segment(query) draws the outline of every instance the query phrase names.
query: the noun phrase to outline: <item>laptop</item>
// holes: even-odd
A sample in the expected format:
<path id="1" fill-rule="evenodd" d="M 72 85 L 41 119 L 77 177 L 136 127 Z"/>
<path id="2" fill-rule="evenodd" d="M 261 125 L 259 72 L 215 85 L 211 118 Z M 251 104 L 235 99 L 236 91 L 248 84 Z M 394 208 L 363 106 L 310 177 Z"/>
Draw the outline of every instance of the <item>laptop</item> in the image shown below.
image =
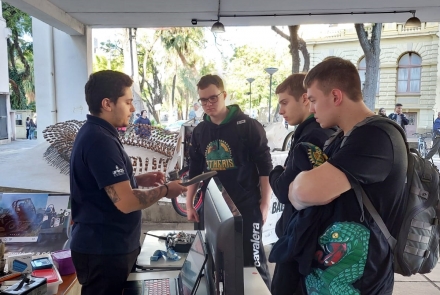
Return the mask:
<path id="1" fill-rule="evenodd" d="M 178 276 L 174 278 L 152 279 L 127 282 L 123 290 L 122 295 L 163 295 L 167 294 L 172 295 L 194 295 L 196 292 L 201 279 L 203 270 L 208 258 L 207 250 L 200 231 L 197 231 L 196 235 Z"/>

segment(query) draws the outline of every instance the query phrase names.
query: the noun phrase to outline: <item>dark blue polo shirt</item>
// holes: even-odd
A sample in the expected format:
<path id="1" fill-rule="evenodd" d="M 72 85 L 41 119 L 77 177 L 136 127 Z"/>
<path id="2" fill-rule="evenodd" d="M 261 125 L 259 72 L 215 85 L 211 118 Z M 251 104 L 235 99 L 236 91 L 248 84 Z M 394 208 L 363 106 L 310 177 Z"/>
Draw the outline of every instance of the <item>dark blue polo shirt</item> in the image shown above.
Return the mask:
<path id="1" fill-rule="evenodd" d="M 139 247 L 141 219 L 141 210 L 126 214 L 118 210 L 104 190 L 106 186 L 112 185 L 123 181 L 130 180 L 132 188 L 137 188 L 130 159 L 118 138 L 118 134 L 115 128 L 108 122 L 95 116 L 87 115 L 87 121 L 80 129 L 75 139 L 70 161 L 70 179 L 72 216 L 74 223 L 71 241 L 71 249 L 77 252 L 89 254 L 125 254 L 133 251 Z"/>

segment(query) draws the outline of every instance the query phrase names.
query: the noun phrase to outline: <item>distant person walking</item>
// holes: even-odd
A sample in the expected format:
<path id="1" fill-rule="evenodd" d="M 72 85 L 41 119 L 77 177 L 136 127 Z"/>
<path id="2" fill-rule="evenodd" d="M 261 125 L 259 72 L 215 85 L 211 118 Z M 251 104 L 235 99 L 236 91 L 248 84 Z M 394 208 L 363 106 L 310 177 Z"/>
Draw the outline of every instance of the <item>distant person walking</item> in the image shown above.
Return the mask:
<path id="1" fill-rule="evenodd" d="M 37 127 L 38 126 L 34 123 L 33 119 L 30 119 L 29 126 L 29 134 L 28 139 L 31 140 L 35 138 L 34 134 Z"/>
<path id="2" fill-rule="evenodd" d="M 409 121 L 405 115 L 405 114 L 402 113 L 402 104 L 398 103 L 395 106 L 395 113 L 391 113 L 388 117 L 392 120 L 396 121 L 402 128 L 406 133 L 406 128 L 405 126 L 409 124 Z"/>
<path id="3" fill-rule="evenodd" d="M 194 103 L 193 107 L 190 111 L 188 117 L 189 120 L 191 120 L 195 118 L 196 118 L 196 111 L 198 108 L 198 104 L 196 103 Z"/>
<path id="4" fill-rule="evenodd" d="M 136 134 L 143 138 L 148 138 L 150 135 L 151 134 L 150 129 L 151 123 L 149 119 L 147 117 L 147 112 L 146 110 L 142 110 L 141 112 L 141 116 L 135 120 L 134 124 L 137 125 L 136 128 Z"/>
<path id="5" fill-rule="evenodd" d="M 433 125 L 433 144 L 431 149 L 425 158 L 427 159 L 431 159 L 437 151 L 438 152 L 440 157 L 440 112 L 438 112 L 438 116 Z"/>
<path id="6" fill-rule="evenodd" d="M 193 104 L 193 109 L 190 110 L 188 118 L 189 120 L 193 120 L 194 118 L 195 123 L 199 123 L 199 121 L 203 115 L 203 111 L 200 107 L 200 106 L 197 102 Z"/>
<path id="7" fill-rule="evenodd" d="M 30 119 L 28 116 L 26 119 L 26 139 L 29 139 L 30 125 Z"/>

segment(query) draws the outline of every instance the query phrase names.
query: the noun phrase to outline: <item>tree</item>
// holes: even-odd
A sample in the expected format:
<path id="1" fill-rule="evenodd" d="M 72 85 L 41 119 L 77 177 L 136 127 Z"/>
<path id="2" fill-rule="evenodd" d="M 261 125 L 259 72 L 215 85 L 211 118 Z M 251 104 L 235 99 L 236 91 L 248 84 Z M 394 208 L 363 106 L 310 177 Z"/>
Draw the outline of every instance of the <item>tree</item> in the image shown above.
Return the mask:
<path id="1" fill-rule="evenodd" d="M 197 96 L 196 83 L 201 74 L 215 67 L 211 64 L 206 64 L 202 55 L 199 53 L 205 43 L 203 28 L 172 28 L 159 30 L 145 29 L 136 30 L 135 54 L 136 54 L 134 69 L 135 73 L 134 80 L 139 83 L 140 95 L 145 103 L 146 107 L 156 122 L 160 123 L 160 116 L 154 105 L 162 104 L 162 111 L 166 111 L 167 107 L 172 112 L 173 98 L 175 94 L 179 120 L 187 116 L 189 106 Z M 94 60 L 94 69 L 114 69 L 124 62 L 123 53 L 127 52 L 127 48 L 122 49 L 124 41 L 119 40 L 115 42 L 107 42 L 101 43 L 101 50 L 105 52 Z M 106 56 L 111 55 L 111 60 Z M 137 70 L 140 75 L 135 75 Z"/>
<path id="2" fill-rule="evenodd" d="M 359 41 L 365 55 L 366 67 L 365 79 L 365 83 L 362 90 L 363 97 L 366 104 L 369 109 L 373 111 L 375 110 L 375 103 L 377 87 L 377 83 L 379 67 L 380 58 L 380 43 L 382 28 L 382 23 L 374 23 L 372 26 L 370 38 L 368 33 L 363 24 L 355 24 L 355 27 Z"/>
<path id="3" fill-rule="evenodd" d="M 124 65 L 123 49 L 122 48 L 121 41 L 117 40 L 113 42 L 109 40 L 108 41 L 100 43 L 100 50 L 106 54 L 102 55 L 97 54 L 95 57 L 95 62 L 93 65 L 93 71 L 108 70 L 123 71 Z"/>
<path id="4" fill-rule="evenodd" d="M 149 111 L 153 116 L 156 122 L 160 122 L 159 116 L 154 106 L 157 104 L 162 104 L 163 101 L 164 91 L 162 80 L 159 73 L 157 61 L 155 60 L 154 55 L 143 46 L 138 46 L 138 60 L 141 65 L 139 68 L 139 84 L 143 99 L 146 103 L 147 107 Z"/>
<path id="5" fill-rule="evenodd" d="M 176 88 L 179 84 L 183 84 L 178 91 L 182 99 L 186 100 L 186 107 L 185 116 L 183 115 L 182 102 L 177 102 L 178 112 L 179 119 L 187 116 L 188 111 L 190 96 L 195 97 L 195 94 L 187 91 L 189 89 L 194 89 L 198 79 L 200 76 L 199 68 L 203 66 L 204 59 L 198 53 L 205 44 L 204 31 L 202 28 L 178 28 L 168 28 L 159 30 L 155 33 L 160 37 L 163 46 L 170 55 L 169 58 L 170 63 L 175 65 L 171 67 L 174 71 L 173 80 L 171 88 L 171 106 L 174 108 Z M 183 69 L 179 68 L 176 60 L 176 56 L 180 60 L 183 67 Z M 186 73 L 184 76 L 178 74 L 183 72 L 182 71 Z"/>
<path id="6" fill-rule="evenodd" d="M 226 74 L 228 78 L 226 82 L 229 97 L 231 98 L 231 102 L 236 103 L 244 110 L 249 109 L 249 85 L 246 80 L 248 78 L 254 78 L 255 80 L 252 84 L 252 97 L 251 105 L 253 110 L 257 109 L 263 114 L 261 118 L 267 118 L 268 102 L 269 96 L 269 75 L 263 70 L 268 67 L 277 67 L 279 70 L 272 76 L 272 94 L 271 98 L 272 112 L 274 112 L 277 104 L 277 98 L 274 94 L 276 86 L 280 83 L 291 73 L 291 69 L 290 65 L 283 62 L 284 60 L 289 59 L 289 54 L 287 50 L 280 56 L 272 49 L 244 45 L 246 46 L 235 47 L 233 56 L 228 62 Z"/>
<path id="7" fill-rule="evenodd" d="M 174 52 L 178 56 L 182 63 L 184 67 L 189 68 L 192 72 L 194 76 L 198 76 L 198 72 L 196 68 L 196 64 L 198 57 L 196 53 L 205 43 L 203 29 L 201 28 L 184 28 L 176 27 L 174 28 L 170 28 L 158 30 L 157 33 L 160 37 L 163 44 L 166 50 L 170 52 Z"/>
<path id="8" fill-rule="evenodd" d="M 299 51 L 301 51 L 304 59 L 303 72 L 307 72 L 310 68 L 310 56 L 307 49 L 306 43 L 303 39 L 298 36 L 298 31 L 301 25 L 297 25 L 293 26 L 288 26 L 289 31 L 290 35 L 288 35 L 274 25 L 270 28 L 279 35 L 288 41 L 289 41 L 289 48 L 292 60 L 292 73 L 299 73 L 300 63 Z"/>
<path id="9" fill-rule="evenodd" d="M 11 28 L 12 35 L 7 38 L 8 64 L 10 84 L 12 90 L 11 97 L 11 109 L 27 109 L 27 103 L 26 94 L 30 93 L 34 94 L 33 65 L 33 55 L 32 42 L 26 42 L 24 36 L 31 37 L 31 18 L 27 14 L 4 2 L 2 2 L 2 8 L 7 27 Z"/>

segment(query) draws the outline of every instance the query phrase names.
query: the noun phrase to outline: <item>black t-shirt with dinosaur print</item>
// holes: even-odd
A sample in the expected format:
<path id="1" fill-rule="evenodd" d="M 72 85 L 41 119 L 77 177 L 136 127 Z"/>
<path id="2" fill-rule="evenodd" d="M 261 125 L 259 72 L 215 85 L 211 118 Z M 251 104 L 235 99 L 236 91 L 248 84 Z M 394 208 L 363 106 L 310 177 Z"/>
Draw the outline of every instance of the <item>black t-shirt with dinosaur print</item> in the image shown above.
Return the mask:
<path id="1" fill-rule="evenodd" d="M 386 239 L 365 208 L 365 221 L 361 222 L 361 211 L 354 191 L 351 189 L 324 207 L 327 212 L 325 220 L 321 220 L 319 226 L 318 243 L 316 247 L 315 258 L 312 265 L 313 271 L 305 279 L 304 286 L 309 294 L 391 294 L 394 282 L 393 261 L 392 252 Z M 328 162 L 345 173 L 352 186 L 359 181 L 393 236 L 397 236 L 403 210 L 401 203 L 407 168 L 407 156 L 404 142 L 401 135 L 396 128 L 388 124 L 383 124 L 379 127 L 367 124 L 363 126 L 356 128 L 346 140 L 344 146 L 340 148 L 342 137 L 335 140 L 326 151 L 329 158 Z"/>

